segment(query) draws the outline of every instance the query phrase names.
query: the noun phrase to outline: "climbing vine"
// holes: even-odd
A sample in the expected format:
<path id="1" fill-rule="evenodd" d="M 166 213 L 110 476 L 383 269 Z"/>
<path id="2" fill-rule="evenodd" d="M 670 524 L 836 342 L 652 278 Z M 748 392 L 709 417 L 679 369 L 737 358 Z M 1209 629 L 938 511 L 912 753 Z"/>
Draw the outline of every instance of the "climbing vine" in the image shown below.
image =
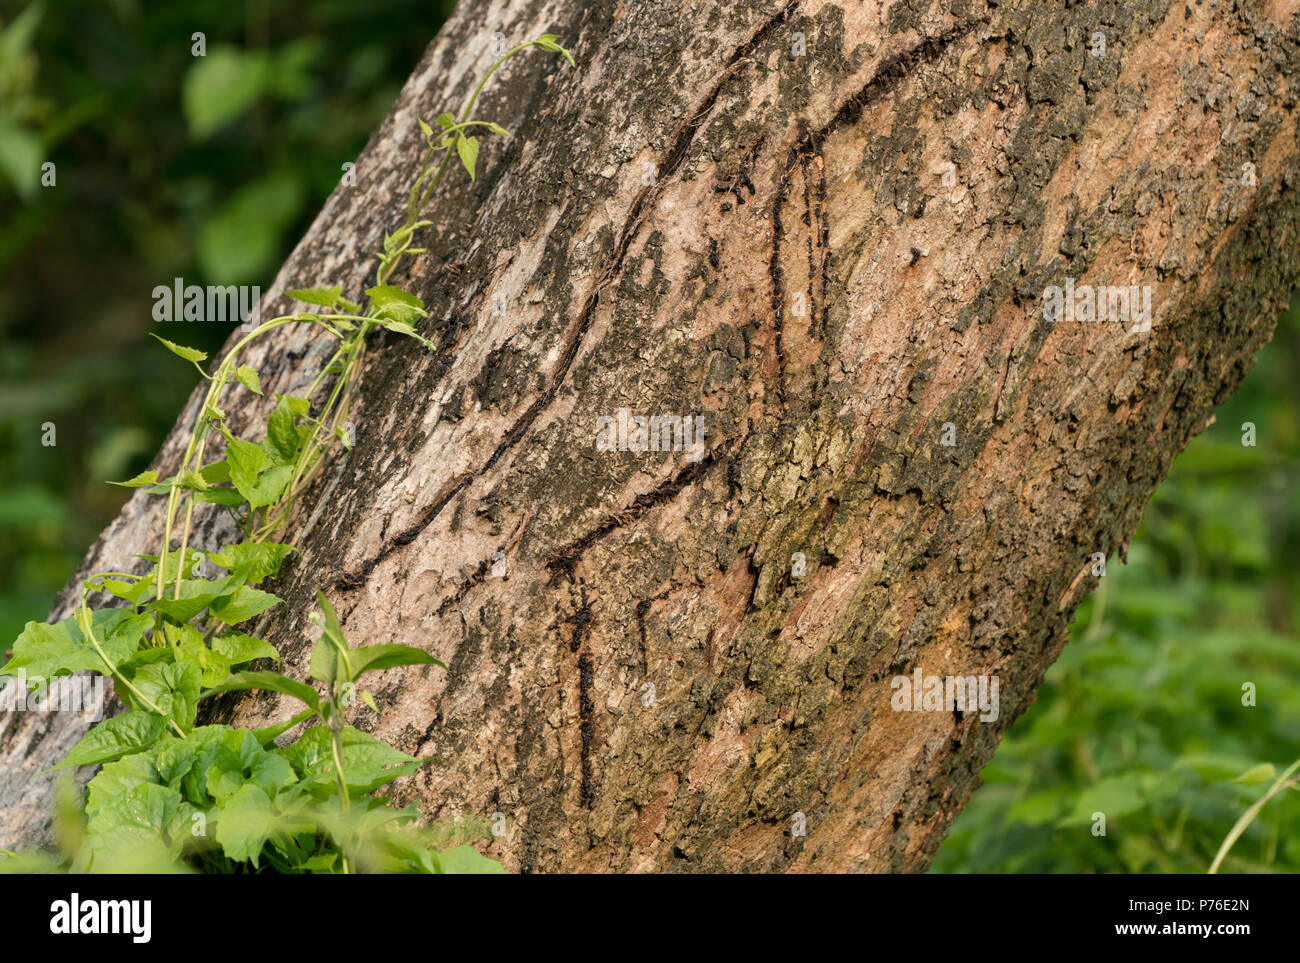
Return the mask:
<path id="1" fill-rule="evenodd" d="M 286 294 L 321 310 L 272 317 L 238 340 L 210 374 L 202 368 L 205 353 L 159 338 L 168 350 L 193 364 L 209 384 L 178 468 L 165 479 L 152 469 L 120 484 L 167 497 L 164 534 L 144 573 L 102 572 L 86 578 L 75 614 L 56 624 L 29 622 L 13 645 L 13 657 L 0 671 L 32 686 L 87 669 L 111 678 L 126 711 L 94 726 L 55 769 L 100 765 L 71 819 L 63 815 L 64 854 L 56 866 L 74 871 L 123 872 L 184 868 L 213 872 L 494 872 L 502 868 L 465 843 L 441 850 L 456 831 L 420 826 L 415 806 L 397 811 L 371 793 L 424 763 L 345 722 L 357 698 L 378 713 L 372 694 L 358 685 L 371 672 L 403 666 L 445 666 L 422 649 L 396 643 L 352 647 L 327 596 L 318 589 L 320 636 L 309 658 L 310 684 L 258 665 L 280 661 L 276 648 L 239 627 L 284 601 L 257 585 L 276 575 L 293 546 L 272 540 L 335 446 L 350 448 L 346 417 L 371 332 L 381 327 L 435 348 L 416 328 L 427 312 L 416 295 L 388 283 L 424 227 L 423 212 L 454 161 L 474 179 L 481 129 L 509 136 L 498 124 L 472 117 L 487 80 L 510 58 L 531 47 L 573 58 L 550 34 L 507 50 L 478 82 L 459 116 L 443 112 L 432 125 L 419 121 L 426 148 L 399 227 L 385 236 L 374 280 L 361 305 L 344 298 L 342 287 L 293 290 Z M 261 396 L 259 374 L 241 360 L 250 344 L 289 323 L 318 326 L 338 344 L 304 395 L 278 395 L 261 440 L 240 439 L 230 428 L 222 397 L 237 384 Z M 251 690 L 281 693 L 302 706 L 289 718 L 260 729 L 195 724 L 200 702 L 221 693 Z M 196 507 L 207 503 L 228 512 L 242 538 L 214 552 L 190 544 Z M 275 741 L 302 723 L 306 727 L 287 745 Z M 92 606 L 95 596 L 115 599 L 110 605 Z"/>

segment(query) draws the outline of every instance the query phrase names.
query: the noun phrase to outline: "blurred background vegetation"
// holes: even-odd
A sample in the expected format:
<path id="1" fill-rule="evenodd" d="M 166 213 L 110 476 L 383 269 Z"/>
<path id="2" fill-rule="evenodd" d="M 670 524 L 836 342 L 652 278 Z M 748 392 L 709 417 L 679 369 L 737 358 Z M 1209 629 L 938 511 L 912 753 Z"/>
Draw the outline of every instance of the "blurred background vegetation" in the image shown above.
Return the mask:
<path id="1" fill-rule="evenodd" d="M 54 595 L 129 493 L 102 482 L 132 476 L 150 461 L 193 385 L 194 374 L 150 343 L 152 288 L 182 276 L 187 284 L 269 284 L 279 265 L 383 115 L 454 1 L 347 0 L 153 3 L 113 0 L 0 5 L 0 558 L 0 634 L 12 640 L 27 620 L 44 619 Z M 1241 391 L 1180 459 L 1150 506 L 1124 566 L 1112 559 L 1100 589 L 1081 609 L 1069 643 L 1031 707 L 1006 738 L 935 862 L 934 871 L 1202 872 L 1237 817 L 1267 789 L 1266 766 L 1282 769 L 1300 754 L 1300 646 L 1297 641 L 1300 505 L 1292 495 L 1300 467 L 1300 312 L 1294 305 Z M 1300 797 L 1285 791 L 1264 809 L 1224 863 L 1224 871 L 1300 871 Z M 227 326 L 195 323 L 183 340 L 211 352 L 225 341 Z M 1107 813 L 1107 836 L 1093 836 L 1091 813 Z M 1256 684 L 1257 706 L 1242 706 L 1242 682 Z M 1241 445 L 1243 421 L 1256 425 L 1256 447 Z M 44 162 L 55 163 L 55 186 L 40 186 Z M 206 57 L 191 55 L 195 31 L 205 33 Z M 57 445 L 41 445 L 46 422 L 56 425 Z"/>
<path id="2" fill-rule="evenodd" d="M 28 619 L 43 619 L 53 596 L 130 492 L 103 483 L 132 476 L 150 462 L 194 384 L 194 371 L 173 363 L 150 337 L 153 287 L 181 276 L 187 285 L 270 284 L 275 272 L 385 113 L 454 2 L 412 3 L 399 0 L 227 0 L 58 2 L 0 5 L 0 417 L 0 557 L 7 563 L 0 584 L 0 634 L 12 640 Z M 210 352 L 220 347 L 232 326 L 192 322 L 180 340 Z M 57 445 L 42 446 L 43 423 L 54 423 Z M 41 164 L 54 163 L 55 186 L 43 187 Z M 195 32 L 205 34 L 206 57 L 192 56 Z"/>
<path id="3" fill-rule="evenodd" d="M 985 783 L 956 821 L 931 870 L 939 872 L 1205 872 L 1234 822 L 1300 755 L 1300 502 L 1294 497 L 1300 472 L 1300 301 L 1294 301 L 1238 394 L 1216 410 L 1216 423 L 1192 441 L 1148 506 L 1124 565 L 1111 558 L 1098 590 L 1082 605 L 1062 656 L 1049 670 L 1035 704 L 1016 722 L 981 775 Z M 1219 872 L 1300 872 L 1300 794 L 1291 789 L 1272 799 L 1232 848 Z M 1093 812 L 1106 813 L 1106 836 L 1093 836 Z M 1256 445 L 1243 446 L 1243 423 L 1255 425 Z M 1243 683 L 1255 684 L 1255 706 L 1243 705 Z"/>

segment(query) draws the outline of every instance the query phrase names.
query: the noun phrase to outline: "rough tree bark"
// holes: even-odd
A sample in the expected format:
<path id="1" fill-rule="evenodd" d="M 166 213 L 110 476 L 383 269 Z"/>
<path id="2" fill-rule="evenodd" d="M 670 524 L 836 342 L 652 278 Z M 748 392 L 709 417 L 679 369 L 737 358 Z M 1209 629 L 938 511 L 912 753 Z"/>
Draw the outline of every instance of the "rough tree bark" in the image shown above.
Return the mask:
<path id="1" fill-rule="evenodd" d="M 1122 555 L 1147 499 L 1181 449 L 1243 378 L 1297 277 L 1297 0 L 1262 2 L 950 3 L 795 0 L 717 4 L 511 0 L 458 8 L 358 161 L 356 187 L 337 189 L 273 287 L 343 284 L 354 299 L 369 282 L 384 228 L 398 223 L 419 147 L 416 119 L 458 104 L 487 63 L 494 30 L 515 41 L 554 31 L 576 52 L 578 73 L 543 54 L 514 60 L 482 103 L 515 137 L 486 145 L 479 180 L 440 193 L 422 257 L 399 282 L 430 304 L 436 355 L 394 338 L 372 352 L 355 417 L 357 446 L 326 469 L 285 536 L 303 549 L 274 588 L 289 601 L 258 624 L 301 677 L 314 588 L 327 590 L 355 644 L 395 639 L 432 650 L 451 670 L 391 670 L 356 721 L 418 756 L 440 755 L 394 793 L 432 816 L 505 813 L 508 833 L 486 849 L 517 870 L 924 870 L 1006 728 L 1030 703 L 1092 578 L 1091 554 Z M 83 721 L 31 714 L 6 718 L 0 731 L 0 838 L 6 847 L 44 839 L 50 781 L 33 777 L 81 734 Z M 919 667 L 929 674 L 995 674 L 1000 680 L 1001 715 L 891 712 L 889 679 Z M 1069 277 L 1081 284 L 1152 286 L 1152 329 L 1134 335 L 1125 325 L 1044 320 L 1042 292 Z M 705 455 L 596 451 L 596 420 L 623 407 L 633 414 L 705 414 Z M 137 494 L 91 550 L 79 575 L 122 566 L 160 536 L 161 501 Z M 257 359 L 268 390 L 299 390 L 319 368 L 327 342 L 288 327 Z M 221 717 L 251 724 L 283 717 L 288 708 L 262 695 L 220 707 Z M 194 396 L 154 464 L 167 472 L 197 411 Z M 213 549 L 228 533 L 209 517 L 197 544 Z M 246 425 L 266 417 L 265 402 L 243 398 Z M 807 836 L 791 835 L 793 813 L 806 813 Z"/>

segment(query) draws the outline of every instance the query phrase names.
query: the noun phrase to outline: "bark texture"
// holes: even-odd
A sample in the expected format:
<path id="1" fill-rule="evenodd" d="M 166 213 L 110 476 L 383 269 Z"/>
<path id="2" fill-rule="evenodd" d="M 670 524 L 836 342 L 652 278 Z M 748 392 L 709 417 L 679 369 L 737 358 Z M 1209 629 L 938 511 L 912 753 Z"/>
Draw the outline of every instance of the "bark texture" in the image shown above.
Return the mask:
<path id="1" fill-rule="evenodd" d="M 398 223 L 419 150 L 416 120 L 458 105 L 488 62 L 495 30 L 514 42 L 553 31 L 576 53 L 578 72 L 543 54 L 516 59 L 488 89 L 480 112 L 515 135 L 485 144 L 478 181 L 440 192 L 422 256 L 398 282 L 426 299 L 439 352 L 381 337 L 363 377 L 353 452 L 335 456 L 284 536 L 302 549 L 273 588 L 289 601 L 257 626 L 303 677 L 314 588 L 327 590 L 354 644 L 396 640 L 430 649 L 450 670 L 391 670 L 375 688 L 382 714 L 359 708 L 355 723 L 432 762 L 393 792 L 436 818 L 504 813 L 506 832 L 486 850 L 521 871 L 924 870 L 1006 728 L 1031 702 L 1093 577 L 1091 555 L 1122 556 L 1148 498 L 1175 456 L 1244 377 L 1297 278 L 1299 3 L 1127 0 L 1087 4 L 790 0 L 712 4 L 509 0 L 460 5 L 358 161 L 356 186 L 335 191 L 273 288 L 343 284 L 354 299 L 370 282 L 384 229 Z M 51 783 L 37 777 L 85 726 L 66 716 L 10 716 L 0 723 L 0 846 L 43 839 Z M 1042 292 L 1069 277 L 1079 284 L 1152 286 L 1152 328 L 1043 319 Z M 924 673 L 998 675 L 1001 715 L 890 711 L 891 677 Z M 597 419 L 623 408 L 635 415 L 705 415 L 704 455 L 596 451 Z M 89 553 L 81 573 L 122 566 L 159 537 L 163 500 L 136 495 Z M 267 392 L 302 389 L 324 359 L 327 341 L 289 327 L 258 353 Z M 222 718 L 258 725 L 290 711 L 269 695 L 219 705 Z M 193 397 L 155 463 L 174 466 L 198 404 Z M 229 533 L 209 517 L 196 544 L 215 549 Z M 243 397 L 248 425 L 266 417 L 266 403 Z"/>

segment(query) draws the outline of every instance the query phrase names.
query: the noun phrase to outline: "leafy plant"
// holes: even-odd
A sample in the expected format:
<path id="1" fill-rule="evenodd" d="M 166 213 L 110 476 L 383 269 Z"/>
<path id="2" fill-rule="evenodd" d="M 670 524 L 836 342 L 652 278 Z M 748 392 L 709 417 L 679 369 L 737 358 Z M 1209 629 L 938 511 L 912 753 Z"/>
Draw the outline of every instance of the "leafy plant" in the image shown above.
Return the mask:
<path id="1" fill-rule="evenodd" d="M 419 767 L 420 761 L 346 724 L 346 713 L 357 697 L 378 712 L 373 696 L 356 685 L 368 673 L 412 664 L 446 666 L 419 648 L 393 643 L 353 648 L 329 600 L 318 589 L 321 635 L 311 654 L 309 676 L 324 689 L 249 664 L 279 657 L 274 647 L 237 627 L 283 601 L 257 585 L 277 574 L 292 546 L 271 541 L 335 444 L 349 445 L 343 426 L 370 332 L 381 327 L 434 347 L 416 328 L 427 312 L 417 296 L 387 283 L 424 226 L 423 213 L 454 155 L 473 179 L 479 149 L 474 128 L 505 134 L 495 123 L 472 119 L 472 110 L 488 78 L 511 57 L 532 46 L 570 56 L 550 34 L 507 51 L 480 80 L 459 117 L 443 113 L 433 127 L 420 120 L 427 147 L 400 227 L 386 238 L 365 307 L 346 299 L 338 287 L 289 291 L 291 297 L 325 310 L 273 317 L 237 341 L 210 375 L 201 368 L 206 353 L 158 337 L 165 348 L 196 367 L 209 386 L 175 475 L 161 479 L 153 469 L 119 484 L 167 496 L 163 538 L 145 573 L 103 572 L 87 578 L 74 616 L 55 624 L 28 622 L 0 674 L 46 680 L 88 669 L 112 678 L 127 711 L 95 726 L 56 768 L 103 765 L 87 786 L 83 824 L 65 831 L 73 871 L 155 871 L 167 869 L 302 872 L 492 872 L 502 868 L 465 844 L 438 851 L 448 834 L 415 825 L 416 809 L 396 811 L 369 794 Z M 302 323 L 320 327 L 339 343 L 304 396 L 279 395 L 260 441 L 243 440 L 230 429 L 222 402 L 227 389 L 238 386 L 262 395 L 258 373 L 239 361 L 248 345 L 280 326 Z M 195 724 L 201 701 L 224 692 L 252 690 L 285 693 L 304 707 L 290 718 L 261 729 Z M 215 552 L 190 545 L 195 507 L 213 504 L 228 512 L 243 538 Z M 126 604 L 92 608 L 91 596 L 102 593 Z M 286 746 L 273 740 L 317 719 Z"/>

